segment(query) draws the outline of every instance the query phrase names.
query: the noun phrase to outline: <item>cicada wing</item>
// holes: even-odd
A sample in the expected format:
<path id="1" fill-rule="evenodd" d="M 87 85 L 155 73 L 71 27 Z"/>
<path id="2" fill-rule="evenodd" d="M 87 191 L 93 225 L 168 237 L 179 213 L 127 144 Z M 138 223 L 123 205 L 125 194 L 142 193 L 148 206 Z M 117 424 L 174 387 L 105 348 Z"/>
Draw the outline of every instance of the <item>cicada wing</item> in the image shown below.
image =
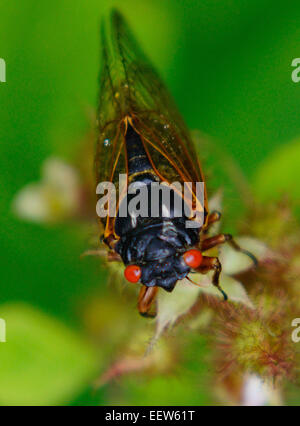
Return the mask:
<path id="1" fill-rule="evenodd" d="M 164 163 L 156 162 L 157 166 L 163 164 L 167 171 L 173 162 L 178 169 L 177 175 L 182 175 L 195 181 L 199 181 L 202 177 L 195 149 L 188 131 L 178 111 L 174 102 L 161 79 L 137 44 L 120 14 L 116 12 L 113 16 L 114 37 L 121 60 L 125 82 L 128 91 L 126 96 L 121 97 L 125 102 L 125 107 L 136 117 L 135 124 L 138 131 L 144 136 L 149 146 L 149 152 L 153 152 L 153 163 L 156 157 Z M 154 153 L 155 148 L 159 154 Z M 171 175 L 175 173 L 170 171 Z"/>
<path id="2" fill-rule="evenodd" d="M 110 182 L 114 184 L 117 192 L 119 189 L 119 176 L 126 173 L 126 161 L 124 147 L 124 133 L 125 129 L 122 120 L 125 114 L 125 108 L 121 106 L 120 94 L 122 93 L 121 88 L 124 83 L 123 67 L 121 63 L 121 58 L 118 54 L 114 40 L 112 24 L 103 21 L 101 27 L 102 69 L 100 79 L 100 91 L 98 113 L 98 126 L 99 132 L 96 146 L 95 161 L 96 183 L 97 185 L 103 182 Z M 100 218 L 106 234 L 113 233 L 113 221 L 109 216 L 104 218 Z"/>
<path id="3" fill-rule="evenodd" d="M 99 137 L 97 145 L 96 162 L 97 181 L 110 181 L 118 186 L 118 173 L 126 173 L 125 142 L 124 138 L 125 130 L 124 121 L 126 117 L 130 118 L 135 129 L 140 135 L 153 167 L 161 180 L 171 183 L 200 182 L 204 180 L 196 152 L 189 133 L 172 99 L 159 76 L 148 60 L 132 35 L 121 15 L 114 10 L 111 17 L 110 26 L 103 26 L 102 37 L 103 63 L 102 68 L 99 115 Z M 205 197 L 202 207 L 205 208 L 207 202 Z"/>

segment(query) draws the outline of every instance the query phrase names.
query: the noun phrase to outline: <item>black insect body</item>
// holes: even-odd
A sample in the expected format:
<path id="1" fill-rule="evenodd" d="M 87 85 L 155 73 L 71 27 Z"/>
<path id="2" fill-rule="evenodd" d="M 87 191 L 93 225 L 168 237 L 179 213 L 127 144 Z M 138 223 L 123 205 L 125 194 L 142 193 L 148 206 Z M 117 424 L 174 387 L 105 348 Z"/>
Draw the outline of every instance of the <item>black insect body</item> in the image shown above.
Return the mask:
<path id="1" fill-rule="evenodd" d="M 202 273 L 213 271 L 212 283 L 227 297 L 219 285 L 221 265 L 218 258 L 204 255 L 207 250 L 229 241 L 235 249 L 245 252 L 255 261 L 251 254 L 241 249 L 228 234 L 220 234 L 210 238 L 207 231 L 211 225 L 221 218 L 218 212 L 209 213 L 205 185 L 201 198 L 195 190 L 197 183 L 205 182 L 195 148 L 188 131 L 165 87 L 134 39 L 120 14 L 113 11 L 109 27 L 103 25 L 102 39 L 103 47 L 103 67 L 101 82 L 99 116 L 99 134 L 95 159 L 97 185 L 101 182 L 112 182 L 121 195 L 118 201 L 116 215 L 110 214 L 100 220 L 103 230 L 104 242 L 109 246 L 109 260 L 122 260 L 125 266 L 124 274 L 128 281 L 142 284 L 138 302 L 139 313 L 148 316 L 159 287 L 171 292 L 178 281 L 188 276 L 191 271 Z M 169 203 L 164 200 L 162 190 L 157 198 L 153 198 L 154 189 L 161 184 L 172 185 L 175 181 L 183 187 L 187 185 L 191 196 L 188 201 L 173 187 L 169 188 Z M 202 217 L 202 222 L 194 222 L 194 227 L 187 227 L 187 220 L 194 220 L 191 211 L 196 211 L 196 217 Z M 137 194 L 143 194 L 135 209 L 131 208 Z M 126 176 L 125 192 L 120 187 L 120 176 Z"/>

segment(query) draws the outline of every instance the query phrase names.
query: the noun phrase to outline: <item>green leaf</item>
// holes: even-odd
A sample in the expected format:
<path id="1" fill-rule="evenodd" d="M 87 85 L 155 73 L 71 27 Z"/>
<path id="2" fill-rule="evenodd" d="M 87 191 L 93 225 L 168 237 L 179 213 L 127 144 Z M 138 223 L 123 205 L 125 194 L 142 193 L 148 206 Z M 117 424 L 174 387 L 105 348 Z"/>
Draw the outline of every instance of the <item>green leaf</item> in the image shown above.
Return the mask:
<path id="1" fill-rule="evenodd" d="M 254 190 L 260 201 L 280 200 L 284 195 L 289 200 L 296 202 L 300 199 L 300 188 L 298 180 L 299 172 L 300 144 L 300 140 L 297 139 L 276 150 L 258 169 L 254 177 Z"/>
<path id="2" fill-rule="evenodd" d="M 0 317 L 6 321 L 6 343 L 0 343 L 0 405 L 51 405 L 64 404 L 76 397 L 89 385 L 97 373 L 98 363 L 97 357 L 92 347 L 83 339 L 59 321 L 28 305 L 16 303 L 3 305 L 0 308 Z"/>

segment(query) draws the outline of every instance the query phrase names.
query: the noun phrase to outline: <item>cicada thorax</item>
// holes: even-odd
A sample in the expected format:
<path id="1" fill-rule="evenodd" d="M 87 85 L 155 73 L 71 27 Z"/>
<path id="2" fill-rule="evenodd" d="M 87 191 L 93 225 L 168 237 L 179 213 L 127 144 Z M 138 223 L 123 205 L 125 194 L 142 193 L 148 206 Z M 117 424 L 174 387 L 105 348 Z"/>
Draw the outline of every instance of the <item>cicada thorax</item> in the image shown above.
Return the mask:
<path id="1" fill-rule="evenodd" d="M 187 228 L 186 224 L 187 218 L 185 211 L 183 195 L 171 187 L 166 186 L 167 192 L 159 185 L 164 184 L 154 168 L 141 136 L 135 129 L 134 120 L 128 119 L 125 122 L 124 146 L 126 162 L 127 182 L 126 192 L 120 197 L 116 217 L 114 221 L 114 234 L 117 241 L 113 248 L 121 257 L 125 265 L 136 265 L 139 269 L 141 275 L 136 275 L 141 283 L 148 287 L 159 286 L 168 291 L 172 290 L 178 280 L 183 278 L 189 273 L 190 268 L 184 260 L 183 255 L 189 247 L 195 247 L 199 241 L 201 227 Z M 137 272 L 131 268 L 132 273 Z"/>

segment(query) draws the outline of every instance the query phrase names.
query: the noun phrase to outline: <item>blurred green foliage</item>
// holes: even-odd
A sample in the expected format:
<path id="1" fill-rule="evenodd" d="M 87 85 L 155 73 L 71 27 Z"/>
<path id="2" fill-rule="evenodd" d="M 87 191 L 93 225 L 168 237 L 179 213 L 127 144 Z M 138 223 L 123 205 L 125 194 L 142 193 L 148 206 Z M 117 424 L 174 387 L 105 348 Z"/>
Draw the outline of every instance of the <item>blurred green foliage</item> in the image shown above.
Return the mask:
<path id="1" fill-rule="evenodd" d="M 257 195 L 263 203 L 265 202 L 282 198 L 294 206 L 296 212 L 298 213 L 299 211 L 300 190 L 298 176 L 299 178 L 300 139 L 298 139 L 276 149 L 258 169 L 255 176 L 254 183 Z"/>
<path id="2" fill-rule="evenodd" d="M 6 322 L 8 335 L 6 344 L 2 344 L 0 357 L 1 361 L 0 366 L 0 400 L 2 404 L 15 405 L 24 404 L 35 405 L 46 404 L 51 405 L 69 401 L 70 397 L 77 396 L 87 381 L 91 381 L 97 372 L 99 359 L 92 347 L 70 330 L 62 323 L 31 307 L 21 304 L 1 305 L 1 314 Z"/>
<path id="3" fill-rule="evenodd" d="M 88 246 L 86 235 L 76 226 L 45 228 L 18 221 L 11 212 L 11 201 L 15 193 L 27 183 L 38 179 L 41 163 L 51 154 L 70 160 L 89 128 L 88 113 L 97 103 L 99 60 L 99 25 L 101 16 L 114 4 L 123 12 L 146 51 L 164 78 L 190 128 L 199 129 L 214 139 L 216 144 L 237 162 L 245 175 L 254 183 L 253 188 L 265 200 L 273 194 L 272 175 L 283 191 L 299 198 L 297 165 L 299 145 L 291 147 L 292 159 L 284 145 L 300 135 L 299 100 L 300 85 L 291 81 L 291 60 L 299 55 L 300 21 L 300 3 L 296 1 L 274 2 L 270 0 L 191 0 L 187 1 L 155 0 L 144 1 L 130 0 L 112 2 L 108 0 L 55 0 L 51 1 L 26 0 L 19 3 L 2 0 L 0 7 L 0 56 L 7 61 L 7 83 L 0 83 L 0 179 L 1 189 L 0 206 L 1 294 L 0 317 L 8 316 L 14 325 L 12 330 L 8 329 L 8 343 L 0 344 L 1 386 L 11 386 L 0 397 L 0 403 L 30 403 L 36 398 L 36 403 L 103 404 L 118 403 L 115 395 L 120 395 L 119 402 L 130 404 L 204 404 L 212 401 L 201 384 L 205 367 L 204 357 L 208 349 L 200 345 L 189 349 L 194 355 L 187 359 L 179 380 L 155 377 L 143 382 L 140 377 L 127 379 L 117 388 L 108 386 L 96 394 L 89 391 L 91 374 L 97 370 L 92 349 L 80 347 L 80 337 L 71 336 L 68 326 L 76 329 L 75 333 L 81 334 L 80 307 L 95 288 L 103 299 L 111 290 L 106 286 L 107 272 L 95 261 L 78 262 L 78 257 Z M 25 302 L 34 307 L 24 311 L 1 306 L 6 302 Z M 23 332 L 28 325 L 22 343 L 26 351 L 14 343 L 14 334 Z M 51 356 L 52 360 L 40 359 L 31 352 L 40 349 Z M 41 392 L 40 375 L 47 381 L 47 392 Z M 229 198 L 225 202 L 225 212 L 234 201 Z M 193 365 L 193 373 L 182 374 Z M 15 373 L 24 364 L 25 372 Z M 55 375 L 59 381 L 55 392 Z M 42 310 L 45 314 L 35 313 L 35 309 Z"/>

